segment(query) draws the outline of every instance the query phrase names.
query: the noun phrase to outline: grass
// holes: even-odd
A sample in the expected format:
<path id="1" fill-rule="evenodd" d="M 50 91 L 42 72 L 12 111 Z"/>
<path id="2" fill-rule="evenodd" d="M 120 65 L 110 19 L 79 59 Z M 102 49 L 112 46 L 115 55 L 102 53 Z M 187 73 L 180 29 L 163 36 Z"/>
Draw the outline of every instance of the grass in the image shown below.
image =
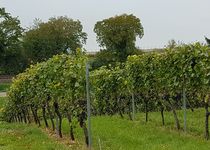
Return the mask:
<path id="1" fill-rule="evenodd" d="M 6 92 L 10 86 L 12 84 L 10 83 L 0 83 L 0 92 Z"/>
<path id="2" fill-rule="evenodd" d="M 29 150 L 27 149 L 34 150 L 68 150 L 70 147 L 60 143 L 60 142 L 52 138 L 49 138 L 47 134 L 43 133 L 42 129 L 34 125 L 30 125 L 19 123 L 11 123 L 1 122 L 0 120 L 0 150 Z M 2 110 L 2 106 L 3 106 L 6 100 L 6 98 L 0 97 L 0 111 Z"/>
<path id="3" fill-rule="evenodd" d="M 3 108 L 6 102 L 6 97 L 0 97 L 0 118 L 1 120 L 1 116 L 3 109 Z"/>
<path id="4" fill-rule="evenodd" d="M 203 138 L 204 136 L 205 117 L 205 110 L 202 108 L 198 108 L 200 109 L 194 109 L 194 112 L 190 111 L 192 110 L 187 110 L 187 123 L 186 121 L 187 125 L 187 134 L 191 134 L 190 135 Z M 165 112 L 165 116 L 166 126 L 163 128 L 167 128 L 169 130 L 176 130 L 175 127 L 174 122 L 174 118 L 172 112 Z M 153 124 L 155 126 L 161 126 L 161 117 L 160 113 L 155 112 L 151 112 L 149 116 L 149 124 Z M 184 111 L 180 110 L 176 112 L 178 113 L 177 114 L 183 131 L 184 121 L 183 121 L 184 119 L 183 112 Z M 143 120 L 144 115 L 138 115 L 138 119 L 141 120 Z"/>
<path id="5" fill-rule="evenodd" d="M 93 117 L 92 124 L 93 146 L 95 150 L 102 148 L 102 150 L 179 150 L 201 150 L 210 150 L 210 141 L 206 141 L 203 136 L 204 124 L 204 109 L 198 109 L 193 112 L 188 111 L 188 121 L 187 119 L 188 127 L 188 132 L 178 131 L 175 129 L 173 120 L 171 112 L 166 112 L 166 126 L 163 127 L 161 124 L 160 114 L 156 112 L 148 114 L 150 118 L 148 123 L 144 123 L 144 113 L 137 114 L 136 120 L 142 120 L 140 121 L 130 121 L 127 119 L 121 119 L 120 117 L 116 116 L 111 117 L 107 116 Z M 84 141 L 81 130 L 78 130 L 76 136 L 80 141 Z M 63 125 L 64 133 L 67 134 L 68 126 L 67 122 L 68 121 L 64 120 Z M 182 115 L 182 111 L 179 111 L 178 113 L 181 124 L 183 127 Z"/>
<path id="6" fill-rule="evenodd" d="M 29 150 L 27 149 L 34 150 L 66 150 L 69 148 L 63 144 L 60 143 L 55 141 L 56 140 L 51 139 L 38 128 L 35 126 L 31 125 L 27 125 L 16 123 L 10 123 L 0 122 L 0 149 L 3 150 Z"/>
<path id="7" fill-rule="evenodd" d="M 0 109 L 2 109 L 3 108 L 5 103 L 6 103 L 6 97 L 0 97 Z"/>
<path id="8" fill-rule="evenodd" d="M 165 112 L 165 121 L 166 125 L 164 126 L 161 125 L 161 117 L 159 112 L 155 112 L 149 113 L 149 121 L 146 123 L 144 120 L 144 114 L 140 113 L 136 115 L 136 121 L 130 121 L 126 115 L 124 119 L 122 119 L 118 116 L 102 116 L 92 117 L 91 123 L 92 125 L 93 150 L 158 150 L 210 150 L 210 141 L 206 141 L 203 136 L 204 130 L 204 115 L 205 113 L 203 109 L 195 109 L 194 113 L 188 110 L 187 115 L 187 133 L 183 132 L 183 130 L 177 131 L 174 126 L 173 116 L 171 112 Z M 80 128 L 76 128 L 75 135 L 76 138 L 79 143 L 74 144 L 71 147 L 66 145 L 66 141 L 69 139 L 64 138 L 64 140 L 56 140 L 53 138 L 51 138 L 39 128 L 34 125 L 26 125 L 18 123 L 13 123 L 11 124 L 3 122 L 0 122 L 0 149 L 7 150 L 11 150 L 15 149 L 19 150 L 34 149 L 46 150 L 50 149 L 59 150 L 67 149 L 76 150 L 81 150 L 85 149 L 84 139 L 83 132 Z M 68 131 L 69 127 L 66 118 L 63 121 L 63 132 L 66 138 L 68 135 Z M 180 122 L 183 128 L 183 111 L 177 111 Z M 4 98 L 0 98 L 0 109 L 6 99 Z"/>

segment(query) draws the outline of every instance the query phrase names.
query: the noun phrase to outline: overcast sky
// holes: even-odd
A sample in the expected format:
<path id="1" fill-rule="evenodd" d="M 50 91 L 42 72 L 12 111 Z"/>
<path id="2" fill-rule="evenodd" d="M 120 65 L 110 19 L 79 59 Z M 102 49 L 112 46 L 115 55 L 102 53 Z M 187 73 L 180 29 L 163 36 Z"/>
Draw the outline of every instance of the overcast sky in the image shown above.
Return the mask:
<path id="1" fill-rule="evenodd" d="M 7 12 L 11 13 L 14 16 L 18 16 L 23 27 L 27 27 L 32 25 L 34 19 L 39 18 L 44 21 L 47 21 L 49 17 L 62 16 L 67 16 L 73 19 L 79 19 L 82 23 L 84 30 L 88 35 L 88 39 L 85 48 L 89 51 L 94 51 L 99 50 L 98 44 L 96 42 L 96 36 L 93 29 L 96 22 L 116 15 L 120 15 L 124 13 L 133 14 L 140 19 L 143 26 L 145 34 L 143 38 L 137 41 L 137 46 L 141 48 L 157 48 L 164 47 L 169 40 L 174 39 L 177 41 L 188 43 L 199 41 L 204 43 L 204 35 L 210 38 L 210 0 L 0 0 L 0 7 L 5 7 Z"/>

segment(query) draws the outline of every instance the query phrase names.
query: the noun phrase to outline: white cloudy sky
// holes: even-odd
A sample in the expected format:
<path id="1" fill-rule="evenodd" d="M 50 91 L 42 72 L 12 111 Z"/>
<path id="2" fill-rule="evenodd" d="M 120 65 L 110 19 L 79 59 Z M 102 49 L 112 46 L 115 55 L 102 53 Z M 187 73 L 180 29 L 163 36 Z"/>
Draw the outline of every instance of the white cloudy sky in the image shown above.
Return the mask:
<path id="1" fill-rule="evenodd" d="M 93 30 L 95 23 L 100 20 L 125 13 L 134 15 L 141 19 L 142 24 L 144 28 L 145 34 L 143 38 L 137 41 L 137 45 L 141 48 L 148 48 L 163 47 L 171 39 L 187 43 L 197 41 L 204 42 L 204 35 L 210 37 L 210 0 L 0 0 L 0 7 L 5 7 L 7 12 L 11 13 L 14 16 L 19 16 L 22 26 L 25 27 L 32 25 L 34 18 L 39 18 L 44 21 L 47 21 L 49 17 L 61 16 L 65 15 L 73 19 L 79 19 L 82 23 L 85 31 L 88 35 L 88 39 L 85 48 L 89 51 L 99 50 L 98 44 L 96 42 L 96 36 Z"/>

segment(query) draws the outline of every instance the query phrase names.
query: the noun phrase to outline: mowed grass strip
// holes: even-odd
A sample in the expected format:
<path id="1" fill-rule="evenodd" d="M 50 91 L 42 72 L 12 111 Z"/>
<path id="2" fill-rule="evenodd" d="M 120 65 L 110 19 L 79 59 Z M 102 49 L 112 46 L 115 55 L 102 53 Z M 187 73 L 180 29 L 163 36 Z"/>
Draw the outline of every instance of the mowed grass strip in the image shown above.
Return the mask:
<path id="1" fill-rule="evenodd" d="M 6 100 L 8 98 L 4 97 L 0 97 L 0 109 L 3 109 L 4 106 L 6 102 Z"/>
<path id="2" fill-rule="evenodd" d="M 183 130 L 177 131 L 174 126 L 174 121 L 172 112 L 165 112 L 165 126 L 162 126 L 161 121 L 161 117 L 159 112 L 155 112 L 149 113 L 149 120 L 147 123 L 144 121 L 145 117 L 145 113 L 138 113 L 136 116 L 136 121 L 129 121 L 126 114 L 124 119 L 122 119 L 118 116 L 102 116 L 92 117 L 92 128 L 93 146 L 93 150 L 164 150 L 210 150 L 210 141 L 206 141 L 203 134 L 204 132 L 204 119 L 205 111 L 202 109 L 195 109 L 194 112 L 187 110 L 187 133 L 183 132 Z M 49 137 L 49 135 L 41 129 L 34 125 L 28 125 L 17 123 L 10 123 L 0 122 L 0 149 L 5 150 L 24 150 L 28 149 L 37 150 L 37 149 L 44 150 L 61 150 L 65 149 L 76 150 L 80 150 L 85 149 L 85 145 L 83 131 L 78 126 L 75 130 L 75 136 L 77 140 L 76 144 L 72 144 L 72 146 L 68 146 L 64 143 L 70 139 L 65 138 L 69 135 L 69 125 L 66 119 L 63 119 L 63 132 L 66 137 L 62 140 L 55 140 L 56 138 Z M 183 128 L 183 114 L 182 110 L 176 112 L 180 120 L 181 125 Z M 0 98 L 0 108 L 4 105 L 6 98 Z M 79 124 L 74 124 L 77 126 Z M 44 125 L 41 127 L 44 128 Z"/>
<path id="3" fill-rule="evenodd" d="M 42 132 L 41 128 L 39 128 L 36 126 L 32 124 L 29 125 L 20 123 L 8 123 L 0 121 L 0 150 L 66 150 L 71 149 L 70 147 L 60 143 L 60 142 L 55 140 L 51 138 L 46 134 Z M 0 97 L 0 115 L 4 105 L 6 101 L 6 97 Z"/>
<path id="4" fill-rule="evenodd" d="M 205 140 L 202 136 L 194 136 L 190 134 L 182 132 L 177 131 L 172 127 L 168 126 L 163 128 L 160 124 L 157 125 L 154 120 L 147 123 L 136 121 L 138 122 L 134 122 L 113 117 L 111 118 L 104 117 L 104 120 L 100 117 L 96 117 L 93 121 L 93 134 L 95 133 L 94 139 L 96 148 L 97 146 L 97 138 L 100 139 L 102 147 L 106 149 L 118 149 L 125 150 L 127 149 L 136 150 L 140 149 L 145 150 L 160 150 L 164 149 L 171 150 L 176 150 L 180 149 L 185 150 L 199 149 L 206 150 L 210 149 L 210 142 Z"/>
<path id="5" fill-rule="evenodd" d="M 9 88 L 11 84 L 12 83 L 0 83 L 0 92 L 6 92 Z"/>
<path id="6" fill-rule="evenodd" d="M 58 142 L 48 137 L 48 135 L 44 134 L 40 129 L 32 125 L 28 125 L 16 123 L 10 123 L 0 122 L 0 149 L 3 150 L 49 150 L 64 150 L 71 149 L 65 145 Z"/>
<path id="7" fill-rule="evenodd" d="M 3 108 L 4 110 L 4 106 L 6 102 L 7 98 L 5 97 L 0 97 L 0 119 L 1 119 Z"/>
<path id="8" fill-rule="evenodd" d="M 170 111 L 165 113 L 165 121 L 166 125 L 162 127 L 160 113 L 156 112 L 149 113 L 149 122 L 146 123 L 144 120 L 144 113 L 139 113 L 136 117 L 136 121 L 129 121 L 126 115 L 124 119 L 122 119 L 118 116 L 98 116 L 92 118 L 92 129 L 93 145 L 93 149 L 98 150 L 101 148 L 103 150 L 193 150 L 210 150 L 210 141 L 206 141 L 204 138 L 204 116 L 205 114 L 203 109 L 196 109 L 192 113 L 189 109 L 186 116 L 188 116 L 187 121 L 188 130 L 186 134 L 182 129 L 180 131 L 176 130 L 174 124 L 173 115 Z M 84 138 L 82 130 L 76 127 L 76 138 L 79 139 L 80 143 L 84 143 Z M 66 118 L 63 121 L 63 133 L 67 135 L 69 127 Z M 183 127 L 183 112 L 181 111 L 177 111 L 180 121 L 182 127 Z"/>

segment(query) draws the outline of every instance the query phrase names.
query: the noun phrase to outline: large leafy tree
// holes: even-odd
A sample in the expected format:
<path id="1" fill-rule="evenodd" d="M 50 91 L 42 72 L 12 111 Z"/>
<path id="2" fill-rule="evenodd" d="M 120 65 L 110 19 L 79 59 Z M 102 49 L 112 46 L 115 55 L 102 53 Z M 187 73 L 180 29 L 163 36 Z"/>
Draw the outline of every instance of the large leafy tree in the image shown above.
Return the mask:
<path id="1" fill-rule="evenodd" d="M 107 50 L 102 50 L 98 52 L 97 52 L 95 56 L 92 58 L 91 65 L 93 70 L 98 68 L 102 66 L 110 65 L 114 65 L 117 60 L 117 59 L 113 53 L 111 51 Z"/>
<path id="2" fill-rule="evenodd" d="M 0 73 L 5 73 L 7 74 L 12 73 L 16 73 L 20 68 L 23 64 L 22 59 L 21 47 L 20 43 L 20 39 L 22 35 L 23 30 L 20 25 L 20 22 L 17 17 L 13 17 L 8 13 L 5 10 L 5 8 L 0 8 Z"/>
<path id="3" fill-rule="evenodd" d="M 81 48 L 83 43 L 85 43 L 87 38 L 87 34 L 81 30 L 83 29 L 83 28 L 80 21 L 78 20 L 74 20 L 67 17 L 61 17 L 63 16 L 55 18 L 50 18 L 48 22 L 41 22 L 40 20 L 36 20 L 33 26 L 26 32 L 25 32 L 23 40 L 24 44 L 24 48 L 27 53 L 29 57 L 29 61 L 37 62 L 45 60 L 51 57 L 56 54 L 65 53 L 75 53 L 75 52 L 77 48 Z"/>
<path id="4" fill-rule="evenodd" d="M 97 35 L 97 41 L 100 45 L 102 47 L 112 51 L 114 55 L 116 55 L 118 59 L 118 61 L 125 61 L 128 55 L 134 53 L 132 52 L 136 49 L 135 45 L 136 37 L 142 38 L 144 34 L 143 28 L 139 18 L 131 14 L 131 15 L 124 14 L 122 15 L 113 17 L 99 21 L 95 24 L 94 31 Z"/>

